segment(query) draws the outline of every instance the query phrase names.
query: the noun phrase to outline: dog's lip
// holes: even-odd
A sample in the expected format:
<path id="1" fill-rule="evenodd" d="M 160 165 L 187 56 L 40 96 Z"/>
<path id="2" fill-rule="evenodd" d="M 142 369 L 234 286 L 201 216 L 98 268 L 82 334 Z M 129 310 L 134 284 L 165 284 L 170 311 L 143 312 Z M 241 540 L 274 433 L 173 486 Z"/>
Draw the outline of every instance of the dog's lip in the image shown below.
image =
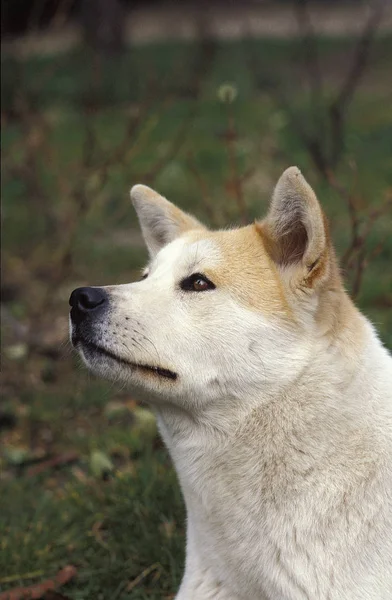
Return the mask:
<path id="1" fill-rule="evenodd" d="M 79 336 L 72 336 L 72 343 L 75 347 L 79 344 L 83 347 L 110 358 L 120 363 L 138 370 L 153 373 L 165 378 L 173 380 L 177 379 L 177 373 L 162 367 L 133 362 L 118 356 L 105 348 L 93 342 L 85 340 Z"/>

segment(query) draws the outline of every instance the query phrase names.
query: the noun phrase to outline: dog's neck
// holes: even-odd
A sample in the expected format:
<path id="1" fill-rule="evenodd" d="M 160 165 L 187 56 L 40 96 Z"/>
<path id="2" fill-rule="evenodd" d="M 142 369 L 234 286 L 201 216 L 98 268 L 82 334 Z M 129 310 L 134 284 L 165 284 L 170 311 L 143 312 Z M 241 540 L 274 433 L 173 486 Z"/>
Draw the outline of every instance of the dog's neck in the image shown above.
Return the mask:
<path id="1" fill-rule="evenodd" d="M 261 393 L 259 389 L 254 393 L 249 389 L 240 395 L 223 395 L 195 411 L 183 407 L 191 405 L 185 401 L 183 405 L 167 402 L 158 402 L 153 408 L 157 416 L 162 435 L 169 448 L 202 446 L 206 448 L 227 443 L 241 433 L 242 429 L 253 419 L 257 420 L 262 428 L 270 425 L 273 429 L 279 421 L 283 428 L 285 420 L 296 428 L 294 414 L 301 422 L 304 428 L 307 422 L 314 438 L 319 427 L 321 436 L 324 428 L 332 425 L 338 414 L 343 414 L 353 423 L 362 418 L 362 409 L 356 404 L 359 392 L 364 396 L 364 374 L 369 373 L 369 366 L 383 349 L 369 323 L 354 309 L 357 317 L 352 320 L 351 328 L 355 328 L 358 344 L 353 343 L 347 352 L 347 338 L 354 333 L 349 329 L 340 332 L 332 342 L 328 335 L 321 336 L 309 354 L 309 359 L 295 379 L 284 386 L 268 384 Z M 361 327 L 361 338 L 357 333 Z M 346 305 L 345 310 L 351 309 Z"/>

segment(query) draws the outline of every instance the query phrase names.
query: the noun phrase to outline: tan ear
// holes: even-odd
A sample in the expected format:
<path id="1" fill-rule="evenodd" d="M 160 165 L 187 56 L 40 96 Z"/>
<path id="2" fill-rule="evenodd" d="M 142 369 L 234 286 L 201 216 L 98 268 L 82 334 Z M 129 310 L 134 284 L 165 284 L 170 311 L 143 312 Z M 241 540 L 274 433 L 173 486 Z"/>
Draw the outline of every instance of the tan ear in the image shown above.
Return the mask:
<path id="1" fill-rule="evenodd" d="M 186 231 L 193 229 L 206 229 L 198 220 L 184 212 L 153 190 L 145 185 L 138 184 L 133 186 L 130 193 L 133 204 L 137 213 L 144 238 L 151 257 L 155 256 L 160 249 L 167 244 Z"/>
<path id="2" fill-rule="evenodd" d="M 282 267 L 295 264 L 303 267 L 308 274 L 315 269 L 326 256 L 329 250 L 329 237 L 326 219 L 314 192 L 306 181 L 297 167 L 290 167 L 281 176 L 274 191 L 268 215 L 262 225 L 268 241 L 268 248 L 274 260 Z"/>

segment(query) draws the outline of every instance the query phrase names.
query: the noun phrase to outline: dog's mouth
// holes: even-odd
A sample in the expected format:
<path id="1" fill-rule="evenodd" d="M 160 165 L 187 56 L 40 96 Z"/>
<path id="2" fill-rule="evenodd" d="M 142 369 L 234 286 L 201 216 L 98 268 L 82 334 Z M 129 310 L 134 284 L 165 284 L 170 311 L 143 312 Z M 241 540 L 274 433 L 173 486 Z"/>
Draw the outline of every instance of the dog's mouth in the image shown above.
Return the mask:
<path id="1" fill-rule="evenodd" d="M 95 355 L 100 355 L 113 360 L 121 364 L 142 372 L 153 374 L 166 379 L 176 380 L 178 376 L 177 373 L 162 367 L 133 362 L 118 356 L 110 351 L 90 341 L 87 341 L 82 338 L 77 336 L 72 336 L 72 343 L 75 348 L 80 344 L 83 350 L 87 350 L 88 353 Z"/>

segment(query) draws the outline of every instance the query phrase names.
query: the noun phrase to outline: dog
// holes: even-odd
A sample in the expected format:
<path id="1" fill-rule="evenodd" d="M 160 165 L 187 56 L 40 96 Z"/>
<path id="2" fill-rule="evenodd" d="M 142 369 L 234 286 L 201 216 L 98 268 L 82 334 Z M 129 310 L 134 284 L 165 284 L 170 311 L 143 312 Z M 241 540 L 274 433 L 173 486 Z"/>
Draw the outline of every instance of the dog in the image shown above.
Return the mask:
<path id="1" fill-rule="evenodd" d="M 327 220 L 313 191 L 297 167 L 289 167 L 278 180 L 266 218 L 244 227 L 213 232 L 145 185 L 134 185 L 131 194 L 151 260 L 140 281 L 124 285 L 79 288 L 71 294 L 71 339 L 87 366 L 99 375 L 128 385 L 150 404 L 156 416 L 159 429 L 175 465 L 187 509 L 186 567 L 176 600 L 392 600 L 392 359 L 369 322 L 357 309 L 345 291 L 329 233 Z"/>

